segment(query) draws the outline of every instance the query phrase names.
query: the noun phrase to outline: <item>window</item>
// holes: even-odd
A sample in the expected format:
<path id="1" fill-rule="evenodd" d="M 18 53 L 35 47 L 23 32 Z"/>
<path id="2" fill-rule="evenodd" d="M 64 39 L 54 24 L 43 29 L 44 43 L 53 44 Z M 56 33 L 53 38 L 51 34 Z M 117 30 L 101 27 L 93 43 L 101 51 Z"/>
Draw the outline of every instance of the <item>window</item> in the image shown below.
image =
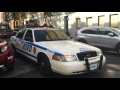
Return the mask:
<path id="1" fill-rule="evenodd" d="M 20 30 L 16 37 L 19 38 L 21 38 L 22 39 L 24 34 L 26 30 L 25 29 L 21 29 L 23 30 Z"/>
<path id="2" fill-rule="evenodd" d="M 103 14 L 102 16 L 98 16 L 98 26 L 104 26 L 105 20 L 105 16 Z"/>
<path id="3" fill-rule="evenodd" d="M 83 30 L 82 33 L 91 34 L 97 34 L 97 29 L 85 29 L 87 30 Z"/>
<path id="4" fill-rule="evenodd" d="M 111 31 L 107 29 L 103 28 L 99 28 L 98 34 L 103 35 L 109 35 L 107 34 L 112 32 Z"/>
<path id="5" fill-rule="evenodd" d="M 37 42 L 42 41 L 50 41 L 63 40 L 70 40 L 70 38 L 63 32 L 59 30 L 34 30 L 35 41 Z"/>
<path id="6" fill-rule="evenodd" d="M 119 19 L 118 14 L 113 14 L 111 15 L 110 16 L 110 27 L 112 27 L 117 28 L 118 26 L 118 17 Z"/>
<path id="7" fill-rule="evenodd" d="M 33 40 L 32 31 L 30 30 L 28 30 L 25 36 L 25 40 L 32 42 L 33 42 Z"/>
<path id="8" fill-rule="evenodd" d="M 88 32 L 86 31 L 88 30 L 84 30 L 80 32 L 85 33 Z"/>
<path id="9" fill-rule="evenodd" d="M 93 26 L 92 25 L 92 17 L 88 17 L 87 19 L 86 17 L 86 21 L 87 27 Z"/>
<path id="10" fill-rule="evenodd" d="M 80 18 L 76 18 L 76 29 L 80 29 Z"/>

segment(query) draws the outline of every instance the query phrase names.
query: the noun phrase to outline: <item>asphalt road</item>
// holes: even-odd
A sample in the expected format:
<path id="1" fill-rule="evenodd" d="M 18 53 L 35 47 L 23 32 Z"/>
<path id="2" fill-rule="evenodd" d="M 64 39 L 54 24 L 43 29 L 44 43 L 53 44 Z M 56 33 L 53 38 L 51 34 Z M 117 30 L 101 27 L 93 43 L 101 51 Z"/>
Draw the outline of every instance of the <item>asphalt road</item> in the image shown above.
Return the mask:
<path id="1" fill-rule="evenodd" d="M 120 56 L 119 56 L 114 52 L 105 52 L 107 51 L 103 52 L 103 53 L 106 57 L 107 60 L 105 66 L 101 69 L 103 70 L 98 70 L 93 72 L 79 75 L 70 76 L 66 76 L 54 73 L 52 76 L 48 77 L 44 77 L 40 72 L 38 68 L 37 64 L 29 60 L 21 55 L 19 55 L 17 56 L 15 61 L 15 65 L 14 69 L 8 72 L 2 73 L 0 74 L 0 78 L 120 78 Z"/>
<path id="2" fill-rule="evenodd" d="M 15 66 L 13 70 L 11 71 L 0 74 L 0 78 L 120 78 L 120 58 L 116 53 L 112 52 L 104 52 L 105 57 L 106 55 L 107 61 L 105 65 L 102 69 L 103 70 L 98 70 L 93 72 L 79 75 L 69 76 L 60 75 L 55 73 L 53 75 L 49 77 L 44 77 L 40 72 L 38 68 L 37 64 L 29 60 L 21 55 L 18 56 L 15 61 Z"/>

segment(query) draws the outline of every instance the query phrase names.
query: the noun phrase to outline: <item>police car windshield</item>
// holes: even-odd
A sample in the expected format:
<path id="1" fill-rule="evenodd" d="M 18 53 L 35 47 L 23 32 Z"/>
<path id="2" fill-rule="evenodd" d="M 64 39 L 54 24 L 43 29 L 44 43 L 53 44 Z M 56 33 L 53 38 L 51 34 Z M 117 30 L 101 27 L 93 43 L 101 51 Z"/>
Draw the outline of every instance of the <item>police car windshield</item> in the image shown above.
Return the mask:
<path id="1" fill-rule="evenodd" d="M 59 30 L 34 30 L 35 41 L 37 42 L 42 41 L 50 41 L 63 40 L 70 40 L 70 38 L 63 32 Z"/>

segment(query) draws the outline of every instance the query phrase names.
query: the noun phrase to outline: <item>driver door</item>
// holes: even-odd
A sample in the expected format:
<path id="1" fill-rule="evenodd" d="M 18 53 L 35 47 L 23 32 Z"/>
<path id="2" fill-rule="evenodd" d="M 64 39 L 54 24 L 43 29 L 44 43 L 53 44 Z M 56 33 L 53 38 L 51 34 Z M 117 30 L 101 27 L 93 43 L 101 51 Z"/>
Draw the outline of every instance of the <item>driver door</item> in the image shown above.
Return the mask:
<path id="1" fill-rule="evenodd" d="M 26 55 L 31 56 L 32 56 L 32 49 L 33 45 L 32 47 L 33 39 L 33 37 L 32 30 L 28 30 L 25 35 L 24 40 L 23 47 L 22 48 Z"/>

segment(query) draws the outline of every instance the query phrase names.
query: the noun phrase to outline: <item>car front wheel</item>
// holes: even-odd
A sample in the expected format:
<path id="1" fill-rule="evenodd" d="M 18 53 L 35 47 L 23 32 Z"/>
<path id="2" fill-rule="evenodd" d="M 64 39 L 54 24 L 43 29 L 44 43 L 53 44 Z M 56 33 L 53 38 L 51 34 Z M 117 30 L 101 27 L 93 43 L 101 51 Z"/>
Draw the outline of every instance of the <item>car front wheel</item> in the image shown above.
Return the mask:
<path id="1" fill-rule="evenodd" d="M 50 76 L 52 73 L 51 66 L 48 58 L 44 55 L 39 55 L 38 58 L 38 65 L 41 73 L 45 76 Z"/>

